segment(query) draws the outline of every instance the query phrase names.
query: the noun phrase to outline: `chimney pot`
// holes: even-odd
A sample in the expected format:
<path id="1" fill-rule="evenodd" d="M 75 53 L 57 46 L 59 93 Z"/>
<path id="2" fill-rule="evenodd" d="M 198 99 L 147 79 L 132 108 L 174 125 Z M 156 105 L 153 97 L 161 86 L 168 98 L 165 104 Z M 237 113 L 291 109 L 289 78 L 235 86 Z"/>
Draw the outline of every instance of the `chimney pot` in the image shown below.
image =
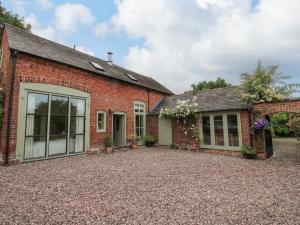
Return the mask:
<path id="1" fill-rule="evenodd" d="M 112 63 L 113 63 L 112 56 L 113 56 L 113 52 L 107 52 L 108 59 L 107 62 Z"/>

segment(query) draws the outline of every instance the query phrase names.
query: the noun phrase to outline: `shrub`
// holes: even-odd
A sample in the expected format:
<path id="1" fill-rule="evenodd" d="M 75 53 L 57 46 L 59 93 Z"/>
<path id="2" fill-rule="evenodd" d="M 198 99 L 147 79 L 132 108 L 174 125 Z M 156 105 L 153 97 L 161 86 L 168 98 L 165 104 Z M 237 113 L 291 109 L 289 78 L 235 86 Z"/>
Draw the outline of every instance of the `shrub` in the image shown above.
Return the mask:
<path id="1" fill-rule="evenodd" d="M 256 150 L 250 147 L 251 146 L 244 145 L 243 147 L 242 145 L 241 152 L 241 153 L 244 158 L 248 158 L 251 159 L 256 158 Z"/>
<path id="2" fill-rule="evenodd" d="M 106 136 L 105 138 L 104 145 L 105 143 L 105 147 L 112 147 L 113 143 L 112 137 L 110 136 Z"/>
<path id="3" fill-rule="evenodd" d="M 178 149 L 179 148 L 176 144 L 172 143 L 171 145 L 170 143 L 170 149 Z"/>
<path id="4" fill-rule="evenodd" d="M 151 135 L 146 135 L 144 138 L 145 145 L 148 147 L 153 147 L 156 142 L 156 137 L 155 137 Z"/>

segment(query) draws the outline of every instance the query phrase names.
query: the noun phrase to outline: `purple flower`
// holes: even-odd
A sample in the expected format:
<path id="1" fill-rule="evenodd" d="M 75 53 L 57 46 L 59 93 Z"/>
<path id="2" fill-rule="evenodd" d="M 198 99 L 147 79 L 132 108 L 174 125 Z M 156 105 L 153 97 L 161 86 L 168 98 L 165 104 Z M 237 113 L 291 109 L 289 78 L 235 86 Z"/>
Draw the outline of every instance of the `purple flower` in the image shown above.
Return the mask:
<path id="1" fill-rule="evenodd" d="M 263 129 L 270 123 L 265 119 L 260 119 L 254 123 L 254 128 L 257 129 Z"/>

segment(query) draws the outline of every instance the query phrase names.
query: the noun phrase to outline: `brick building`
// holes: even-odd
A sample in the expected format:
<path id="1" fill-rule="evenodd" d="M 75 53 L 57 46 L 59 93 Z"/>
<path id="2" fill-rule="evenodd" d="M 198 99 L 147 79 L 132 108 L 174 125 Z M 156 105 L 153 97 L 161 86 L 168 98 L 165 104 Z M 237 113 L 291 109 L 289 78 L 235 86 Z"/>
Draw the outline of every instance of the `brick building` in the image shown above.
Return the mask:
<path id="1" fill-rule="evenodd" d="M 112 135 L 115 146 L 122 146 L 126 144 L 126 136 L 135 133 L 140 136 L 146 135 L 146 113 L 164 96 L 172 94 L 169 90 L 151 78 L 138 74 L 115 65 L 110 61 L 105 61 L 23 31 L 10 25 L 5 24 L 1 37 L 2 60 L 1 67 L 1 84 L 5 94 L 4 105 L 4 113 L 1 148 L 2 148 L 2 161 L 29 161 L 84 153 L 88 148 L 100 146 L 107 135 Z"/>
<path id="2" fill-rule="evenodd" d="M 125 69 L 113 64 L 111 60 L 105 61 L 23 31 L 5 23 L 1 36 L 1 85 L 4 96 L 4 116 L 2 125 L 1 154 L 0 161 L 8 163 L 31 161 L 86 153 L 89 148 L 97 148 L 102 145 L 106 136 L 110 135 L 113 139 L 114 146 L 126 146 L 128 135 L 135 134 L 141 138 L 147 133 L 157 136 L 159 144 L 166 145 L 173 143 L 180 145 L 193 146 L 195 142 L 185 135 L 176 121 L 159 118 L 160 109 L 166 107 L 175 107 L 178 100 L 185 100 L 197 96 L 198 110 L 201 115 L 199 126 L 201 143 L 200 147 L 208 151 L 232 155 L 239 154 L 241 145 L 252 145 L 258 152 L 261 157 L 269 156 L 266 135 L 254 136 L 249 132 L 254 120 L 254 114 L 259 113 L 264 116 L 281 111 L 300 112 L 300 99 L 274 103 L 251 105 L 243 103 L 238 87 L 224 88 L 201 92 L 193 92 L 180 95 L 176 95 L 153 79 Z"/>

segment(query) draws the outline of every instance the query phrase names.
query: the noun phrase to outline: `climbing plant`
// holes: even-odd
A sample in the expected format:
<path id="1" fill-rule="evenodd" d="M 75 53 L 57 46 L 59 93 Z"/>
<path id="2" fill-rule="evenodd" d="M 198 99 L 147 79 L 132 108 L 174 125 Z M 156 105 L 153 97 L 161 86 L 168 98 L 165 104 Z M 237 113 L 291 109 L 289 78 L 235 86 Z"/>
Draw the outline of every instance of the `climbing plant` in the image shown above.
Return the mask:
<path id="1" fill-rule="evenodd" d="M 173 108 L 165 107 L 167 108 L 162 108 L 160 112 L 160 118 L 170 118 L 175 119 L 180 126 L 186 136 L 188 136 L 193 139 L 199 144 L 200 143 L 199 130 L 198 123 L 200 115 L 198 112 L 198 104 L 196 101 L 197 98 L 194 96 L 193 98 L 182 100 L 177 101 L 176 106 Z"/>

